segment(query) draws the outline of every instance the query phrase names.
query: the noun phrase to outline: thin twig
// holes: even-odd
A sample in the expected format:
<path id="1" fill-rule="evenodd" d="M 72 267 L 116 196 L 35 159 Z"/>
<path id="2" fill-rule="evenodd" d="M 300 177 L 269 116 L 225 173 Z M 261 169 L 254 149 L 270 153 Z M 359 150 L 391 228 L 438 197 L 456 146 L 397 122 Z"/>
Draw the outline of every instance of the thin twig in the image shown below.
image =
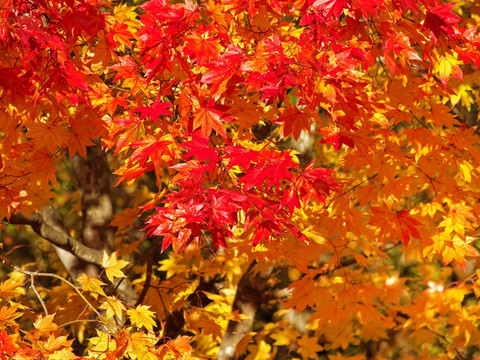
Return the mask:
<path id="1" fill-rule="evenodd" d="M 152 249 L 149 256 L 147 264 L 146 275 L 145 282 L 142 291 L 139 296 L 135 304 L 135 308 L 136 307 L 141 304 L 144 300 L 147 294 L 150 287 L 152 276 L 152 271 L 155 252 L 155 249 L 158 247 L 155 245 Z"/>
<path id="2" fill-rule="evenodd" d="M 31 287 L 38 299 L 43 309 L 46 316 L 50 315 L 49 314 L 45 304 L 43 300 L 37 290 L 34 283 L 34 273 L 30 274 L 31 282 Z"/>
<path id="3" fill-rule="evenodd" d="M 323 272 L 316 274 L 313 279 L 315 280 L 319 280 L 321 278 L 319 277 L 325 276 L 338 269 L 341 268 L 347 267 L 356 263 L 356 259 L 354 258 L 349 258 L 337 263 L 332 267 L 323 271 Z"/>
<path id="4" fill-rule="evenodd" d="M 108 326 L 104 326 L 104 329 L 110 334 L 114 333 L 111 327 L 117 325 L 109 323 L 96 309 L 80 291 L 79 288 L 69 281 L 62 277 L 56 274 L 39 272 L 33 271 L 35 272 L 24 270 L 5 259 L 0 257 L 0 263 L 4 264 L 4 265 L 8 266 L 15 271 L 31 276 L 49 277 L 57 279 L 66 284 L 75 290 L 80 297 L 86 304 L 97 316 L 101 321 L 101 323 L 108 324 Z"/>

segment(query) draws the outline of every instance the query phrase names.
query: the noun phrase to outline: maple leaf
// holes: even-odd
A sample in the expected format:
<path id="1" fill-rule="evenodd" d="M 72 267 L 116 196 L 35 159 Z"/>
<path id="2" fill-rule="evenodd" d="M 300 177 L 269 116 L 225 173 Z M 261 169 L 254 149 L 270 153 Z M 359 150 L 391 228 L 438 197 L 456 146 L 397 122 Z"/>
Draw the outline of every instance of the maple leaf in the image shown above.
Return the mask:
<path id="1" fill-rule="evenodd" d="M 278 123 L 283 123 L 283 133 L 285 137 L 292 134 L 295 140 L 298 140 L 302 131 L 307 131 L 305 132 L 310 133 L 310 126 L 311 122 L 316 120 L 315 113 L 306 109 L 301 109 L 306 111 L 301 111 L 298 107 L 290 105 L 282 111 L 281 115 L 273 122 Z"/>
<path id="2" fill-rule="evenodd" d="M 317 358 L 317 352 L 322 351 L 323 347 L 322 346 L 318 344 L 318 338 L 314 337 L 310 337 L 306 334 L 304 334 L 298 341 L 299 346 L 298 352 L 302 357 L 305 360 L 309 359 L 310 358 Z"/>
<path id="3" fill-rule="evenodd" d="M 259 244 L 263 240 L 268 241 L 272 235 L 279 234 L 282 232 L 280 223 L 275 220 L 267 220 L 258 224 L 255 228 L 254 233 L 252 237 L 252 244 L 255 246 Z M 264 210 L 263 215 L 265 215 L 268 213 Z M 270 217 L 273 218 L 273 216 Z"/>
<path id="4" fill-rule="evenodd" d="M 184 155 L 187 157 L 192 157 L 196 156 L 200 161 L 210 160 L 211 163 L 215 163 L 219 161 L 218 152 L 216 148 L 209 146 L 209 138 L 203 137 L 193 136 L 191 141 L 183 143 L 182 146 L 190 150 Z"/>
<path id="5" fill-rule="evenodd" d="M 404 14 L 408 12 L 410 10 L 413 12 L 417 12 L 419 13 L 423 11 L 417 6 L 418 2 L 419 1 L 413 0 L 397 0 L 392 3 L 396 6 L 400 6 L 401 9 Z"/>
<path id="6" fill-rule="evenodd" d="M 161 102 L 161 99 L 157 99 L 151 106 L 143 107 L 139 107 L 134 110 L 135 112 L 139 112 L 141 113 L 140 117 L 143 121 L 148 115 L 150 117 L 152 121 L 157 122 L 160 115 L 168 116 L 170 115 L 174 115 L 168 110 L 167 110 L 172 104 L 168 102 Z"/>
<path id="7" fill-rule="evenodd" d="M 248 101 L 238 97 L 233 99 L 232 106 L 230 112 L 232 117 L 236 118 L 241 128 L 250 129 L 252 125 L 259 123 L 265 116 L 264 112 L 263 112 L 261 107 L 254 102 L 252 98 Z"/>
<path id="8" fill-rule="evenodd" d="M 109 255 L 104 251 L 101 265 L 105 268 L 107 278 L 114 284 L 114 278 L 125 277 L 125 276 L 121 270 L 123 268 L 129 263 L 123 260 L 117 260 L 117 255 L 115 251 Z"/>
<path id="9" fill-rule="evenodd" d="M 453 261 L 455 261 L 461 267 L 464 272 L 467 262 L 466 257 L 478 257 L 479 255 L 477 249 L 469 244 L 464 240 L 458 237 L 459 236 L 454 236 L 452 240 L 444 242 L 443 247 L 440 251 L 442 257 L 442 261 L 445 266 Z"/>
<path id="10" fill-rule="evenodd" d="M 99 308 L 103 310 L 106 310 L 106 314 L 107 318 L 112 318 L 116 316 L 121 319 L 123 313 L 126 309 L 122 301 L 119 300 L 112 296 L 108 296 L 105 301 L 101 304 Z"/>
<path id="11" fill-rule="evenodd" d="M 253 338 L 257 333 L 255 332 L 250 332 L 245 335 L 242 338 L 237 344 L 235 348 L 235 353 L 236 355 L 245 354 L 247 350 L 247 346 L 252 342 Z"/>
<path id="12" fill-rule="evenodd" d="M 461 61 L 457 60 L 456 53 L 453 55 L 448 53 L 439 57 L 438 63 L 434 66 L 434 71 L 438 73 L 440 79 L 445 89 L 446 88 L 449 80 L 451 75 L 452 76 L 460 80 L 464 79 L 463 78 L 463 73 L 460 67 Z"/>
<path id="13" fill-rule="evenodd" d="M 7 299 L 9 299 L 12 295 L 16 293 L 17 291 L 16 289 L 21 286 L 21 284 L 17 282 L 12 278 L 8 278 L 6 281 L 1 283 L 0 286 L 0 297 Z"/>
<path id="14" fill-rule="evenodd" d="M 185 37 L 186 45 L 183 50 L 184 54 L 191 57 L 193 59 L 201 66 L 205 66 L 210 68 L 210 66 L 206 63 L 214 59 L 216 60 L 218 57 L 218 53 L 220 46 L 219 41 L 211 37 L 206 39 L 206 35 L 194 32 L 194 33 Z M 214 69 L 215 65 L 211 68 Z"/>
<path id="15" fill-rule="evenodd" d="M 205 103 L 194 113 L 193 126 L 193 130 L 200 128 L 201 132 L 204 137 L 209 137 L 212 131 L 215 130 L 218 134 L 224 138 L 227 138 L 226 130 L 223 121 L 229 122 L 234 120 L 231 116 L 226 113 L 228 107 L 221 105 L 215 104 L 215 101 L 213 99 Z"/>
<path id="16" fill-rule="evenodd" d="M 222 338 L 222 327 L 219 325 L 217 320 L 211 319 L 209 315 L 201 310 L 193 309 L 190 311 L 185 313 L 185 318 L 189 323 L 192 328 L 199 332 L 201 327 L 203 330 L 202 332 L 207 335 L 211 335 L 214 342 L 217 338 Z"/>
<path id="17" fill-rule="evenodd" d="M 130 158 L 130 162 L 134 162 L 138 160 L 139 167 L 143 167 L 148 158 L 150 158 L 156 168 L 162 162 L 164 157 L 171 158 L 171 153 L 168 146 L 171 142 L 167 141 L 159 141 L 152 136 L 148 136 L 140 140 L 132 142 L 130 145 L 135 150 Z"/>
<path id="18" fill-rule="evenodd" d="M 102 287 L 102 286 L 107 285 L 106 284 L 99 280 L 99 279 L 82 274 L 76 281 L 80 283 L 83 290 L 90 292 L 93 297 L 97 299 L 98 295 L 105 296 L 107 296 L 106 295 Z"/>
<path id="19" fill-rule="evenodd" d="M 0 333 L 0 353 L 3 358 L 5 358 L 5 355 L 10 357 L 14 356 L 18 349 L 16 348 L 12 338 L 11 337 L 6 331 L 7 330 L 1 330 Z"/>
<path id="20" fill-rule="evenodd" d="M 92 60 L 93 63 L 97 63 L 99 62 L 103 64 L 101 65 L 107 65 L 110 63 L 112 56 L 112 52 L 110 47 L 106 41 L 105 42 L 104 37 L 100 36 L 99 35 L 99 40 L 100 40 L 94 51 L 94 56 Z"/>
<path id="21" fill-rule="evenodd" d="M 455 5 L 453 2 L 448 4 L 443 4 L 436 7 L 428 10 L 425 20 L 424 26 L 431 31 L 432 37 L 435 43 L 443 33 L 449 36 L 455 36 L 456 32 L 459 32 L 452 26 L 457 24 L 461 21 L 460 17 L 452 12 L 452 10 Z"/>
<path id="22" fill-rule="evenodd" d="M 40 314 L 36 319 L 33 325 L 34 325 L 35 329 L 39 332 L 41 336 L 48 336 L 57 329 L 58 326 L 53 322 L 54 315 L 48 315 L 44 317 Z"/>
<path id="23" fill-rule="evenodd" d="M 67 336 L 60 336 L 56 337 L 53 333 L 48 338 L 46 342 L 45 341 L 44 346 L 47 352 L 54 352 L 61 349 L 62 348 L 68 348 L 72 344 L 73 340 L 67 340 Z M 67 359 L 70 357 L 66 356 L 68 357 L 61 357 Z M 65 356 L 65 352 L 61 355 Z M 68 352 L 70 351 L 66 349 L 64 349 Z M 72 356 L 74 356 L 73 353 Z M 51 358 L 50 355 L 49 358 Z"/>
<path id="24" fill-rule="evenodd" d="M 247 171 L 250 167 L 252 163 L 258 159 L 258 152 L 250 150 L 246 150 L 245 148 L 238 146 L 228 146 L 224 148 L 225 154 L 225 159 L 230 159 L 227 166 L 227 172 L 234 166 L 241 166 L 244 171 Z"/>
<path id="25" fill-rule="evenodd" d="M 236 308 L 246 294 L 258 314 L 256 326 L 267 329 L 255 338 L 249 328 L 245 339 L 229 344 L 229 350 L 249 351 L 248 359 L 292 355 L 308 360 L 328 351 L 326 357 L 360 359 L 369 342 L 383 341 L 382 354 L 398 353 L 400 357 L 435 357 L 435 334 L 444 334 L 442 353 L 457 355 L 459 346 L 469 354 L 479 341 L 475 303 L 464 299 L 480 295 L 480 283 L 472 273 L 462 274 L 451 262 L 468 271 L 478 260 L 473 242 L 478 236 L 479 137 L 475 125 L 480 84 L 476 70 L 480 64 L 478 7 L 463 1 L 454 6 L 438 0 L 305 0 L 145 1 L 140 8 L 96 0 L 4 0 L 1 9 L 0 34 L 0 220 L 9 217 L 0 246 L 6 261 L 22 243 L 36 244 L 29 231 L 18 240 L 15 221 L 22 228 L 32 217 L 52 221 L 75 239 L 89 234 L 80 218 L 90 214 L 89 188 L 79 177 L 97 182 L 96 161 L 79 171 L 64 154 L 85 156 L 95 137 L 108 149 L 108 167 L 124 181 L 107 196 L 117 215 L 111 223 L 116 254 L 94 261 L 105 266 L 105 278 L 142 290 L 142 309 L 125 306 L 135 300 L 128 292 L 107 295 L 99 273 L 78 278 L 80 294 L 60 276 L 77 277 L 77 268 L 59 267 L 52 261 L 66 259 L 64 253 L 44 258 L 46 267 L 60 275 L 47 283 L 13 270 L 0 288 L 0 358 L 76 360 L 65 330 L 86 348 L 86 357 L 113 360 L 126 357 L 134 359 L 211 357 L 223 351 L 220 341 L 235 337 L 227 322 L 243 320 Z M 167 259 L 159 265 L 140 255 L 128 280 L 116 255 L 135 253 L 159 241 Z M 162 320 L 178 314 L 195 337 L 173 336 L 169 325 L 156 332 L 156 311 Z M 306 136 L 308 165 L 298 162 L 285 137 L 299 138 Z M 93 306 L 106 313 L 101 332 L 79 322 Z M 310 332 L 296 331 L 290 321 L 290 307 L 311 316 L 304 325 Z M 407 351 L 384 340 L 392 328 L 411 338 Z M 387 260 L 388 241 L 404 243 L 405 262 Z M 288 287 L 269 299 L 268 306 L 260 306 L 263 287 Z M 61 219 L 48 219 L 46 211 L 53 189 Z M 39 305 L 24 296 L 27 281 L 42 300 Z M 35 317 L 42 304 L 66 326 L 56 327 L 51 314 Z M 269 278 L 255 283 L 254 292 L 246 285 L 265 272 Z M 308 132 L 315 121 L 320 129 L 321 141 Z M 216 294 L 195 292 L 211 282 Z M 145 240 L 138 226 L 157 239 Z M 33 226 L 34 233 L 46 230 L 43 226 Z M 125 316 L 121 328 L 112 324 Z M 461 24 L 453 9 L 466 18 Z M 447 285 L 454 270 L 457 281 Z"/>
<path id="26" fill-rule="evenodd" d="M 421 237 L 417 228 L 421 223 L 409 215 L 409 211 L 405 210 L 395 213 L 384 207 L 371 206 L 371 210 L 373 215 L 369 221 L 369 224 L 382 228 L 382 232 L 388 232 L 389 229 L 384 225 L 388 223 L 391 230 L 391 235 L 397 236 L 405 246 L 408 246 L 411 236 L 420 239 Z"/>
<path id="27" fill-rule="evenodd" d="M 312 4 L 312 8 L 323 13 L 327 19 L 333 15 L 335 18 L 339 18 L 341 14 L 345 8 L 349 7 L 349 4 L 347 0 L 317 0 Z"/>
<path id="28" fill-rule="evenodd" d="M 352 7 L 352 9 L 358 9 L 362 14 L 365 19 L 369 18 L 370 17 L 378 17 L 378 14 L 380 9 L 385 10 L 385 6 L 383 5 L 383 1 L 375 0 L 353 0 Z"/>
<path id="29" fill-rule="evenodd" d="M 69 144 L 69 155 L 71 159 L 75 153 L 77 153 L 84 158 L 86 158 L 87 147 L 95 144 L 91 141 L 92 131 L 90 124 L 77 121 L 70 121 L 71 128 L 70 128 L 68 144 Z"/>
<path id="30" fill-rule="evenodd" d="M 111 335 L 105 332 L 100 331 L 99 329 L 95 329 L 98 336 L 94 337 L 90 337 L 89 341 L 92 345 L 91 352 L 96 353 L 104 353 L 107 351 L 113 351 L 115 348 L 115 342 L 111 340 Z"/>
<path id="31" fill-rule="evenodd" d="M 212 69 L 202 77 L 201 81 L 207 84 L 212 84 L 211 94 L 216 98 L 224 92 L 230 79 L 234 76 L 240 65 L 240 62 L 242 51 L 239 47 L 235 47 L 231 46 L 227 52 L 223 54 L 219 60 L 205 65 L 205 67 Z"/>
<path id="32" fill-rule="evenodd" d="M 344 144 L 354 149 L 354 143 L 353 139 L 349 136 L 345 135 L 341 132 L 332 128 L 331 126 L 327 128 L 323 128 L 319 130 L 324 136 L 321 140 L 322 143 L 331 143 L 335 150 L 339 151 L 342 145 Z"/>
<path id="33" fill-rule="evenodd" d="M 147 331 L 152 332 L 153 328 L 156 324 L 154 318 L 155 313 L 149 310 L 150 306 L 140 305 L 133 309 L 126 310 L 132 324 L 138 327 L 146 327 Z"/>
<path id="34" fill-rule="evenodd" d="M 266 102 L 267 104 L 273 102 L 276 98 L 280 99 L 280 100 L 284 98 L 285 94 L 285 89 L 280 83 L 276 84 L 272 83 L 273 82 L 268 82 L 268 83 L 259 89 L 258 90 L 258 91 L 263 93 L 261 97 L 261 100 Z"/>
<path id="35" fill-rule="evenodd" d="M 84 73 L 77 70 L 76 69 L 72 63 L 68 62 L 65 66 L 65 76 L 67 81 L 70 85 L 73 91 L 77 88 L 84 91 L 88 91 L 89 89 L 88 83 L 86 80 L 85 74 Z"/>
<path id="36" fill-rule="evenodd" d="M 325 201 L 325 195 L 329 195 L 331 191 L 338 191 L 340 185 L 332 179 L 332 170 L 323 168 L 315 168 L 313 161 L 304 169 L 304 173 L 299 175 L 295 182 L 295 186 L 301 195 L 301 199 L 306 204 L 311 196 L 312 196 L 323 202 Z"/>
<path id="37" fill-rule="evenodd" d="M 287 159 L 279 164 L 258 166 L 255 168 L 249 170 L 242 178 L 240 182 L 244 184 L 244 189 L 248 191 L 255 186 L 261 187 L 265 180 L 267 180 L 267 187 L 270 187 L 274 185 L 279 186 L 282 180 L 288 180 L 292 178 L 292 174 L 286 165 L 291 161 Z"/>
<path id="38" fill-rule="evenodd" d="M 67 131 L 59 121 L 55 120 L 56 121 L 32 123 L 28 123 L 29 131 L 27 132 L 27 136 L 35 140 L 35 147 L 39 149 L 46 147 L 50 152 L 55 153 L 58 146 L 63 146 L 68 140 L 68 135 Z"/>

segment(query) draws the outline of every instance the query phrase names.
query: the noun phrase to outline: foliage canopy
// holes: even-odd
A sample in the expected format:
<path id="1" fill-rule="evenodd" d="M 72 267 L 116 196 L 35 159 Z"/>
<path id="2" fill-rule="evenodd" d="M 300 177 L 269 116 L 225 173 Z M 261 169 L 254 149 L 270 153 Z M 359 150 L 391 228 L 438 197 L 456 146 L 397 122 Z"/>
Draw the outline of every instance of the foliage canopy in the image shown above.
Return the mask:
<path id="1" fill-rule="evenodd" d="M 480 349 L 479 314 L 480 281 L 476 267 L 480 205 L 480 141 L 477 129 L 480 76 L 479 6 L 474 1 L 404 0 L 233 0 L 183 1 L 151 0 L 140 5 L 94 0 L 1 0 L 0 7 L 0 217 L 2 221 L 2 282 L 0 286 L 0 359 L 158 359 L 235 358 L 258 359 L 475 358 Z"/>

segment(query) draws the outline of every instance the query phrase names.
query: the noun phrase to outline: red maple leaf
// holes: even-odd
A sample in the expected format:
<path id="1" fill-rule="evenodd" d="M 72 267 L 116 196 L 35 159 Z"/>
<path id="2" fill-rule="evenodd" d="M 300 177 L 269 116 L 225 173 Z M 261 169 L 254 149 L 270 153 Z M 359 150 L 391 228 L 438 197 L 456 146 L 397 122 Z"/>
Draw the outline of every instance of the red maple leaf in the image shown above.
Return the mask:
<path id="1" fill-rule="evenodd" d="M 214 61 L 204 66 L 210 69 L 202 78 L 201 81 L 207 84 L 212 84 L 211 93 L 216 96 L 223 93 L 227 87 L 227 85 L 232 77 L 234 76 L 240 65 L 240 61 L 243 53 L 240 48 L 232 46 L 218 61 Z"/>
<path id="2" fill-rule="evenodd" d="M 195 60 L 200 66 L 204 66 L 205 64 L 213 59 L 218 59 L 218 49 L 220 46 L 216 39 L 202 37 L 202 34 L 194 32 L 190 35 L 185 37 L 186 44 L 183 50 L 184 54 Z"/>
<path id="3" fill-rule="evenodd" d="M 331 17 L 333 15 L 337 18 L 342 14 L 343 9 L 349 7 L 349 2 L 346 0 L 316 0 L 311 7 L 315 10 L 323 12 L 327 18 Z"/>
<path id="4" fill-rule="evenodd" d="M 177 23 L 184 19 L 185 15 L 185 7 L 173 5 L 169 4 L 167 0 L 153 0 L 147 2 L 141 6 L 145 12 L 149 13 L 155 16 L 158 21 L 168 24 L 169 23 Z"/>
<path id="5" fill-rule="evenodd" d="M 65 73 L 61 75 L 65 76 L 68 83 L 71 87 L 74 92 L 76 87 L 77 88 L 81 90 L 88 91 L 89 87 L 85 77 L 85 74 L 81 72 L 76 70 L 75 66 L 72 63 L 68 62 L 65 66 Z"/>
<path id="6" fill-rule="evenodd" d="M 449 36 L 455 36 L 456 29 L 452 26 L 459 23 L 462 20 L 459 16 L 452 12 L 452 10 L 455 4 L 453 3 L 438 6 L 428 11 L 425 20 L 424 27 L 430 30 L 435 43 L 442 34 L 442 32 Z"/>
<path id="7" fill-rule="evenodd" d="M 134 112 L 139 112 L 141 113 L 140 118 L 143 119 L 148 116 L 150 117 L 152 121 L 156 122 L 160 116 L 160 115 L 164 115 L 168 116 L 173 114 L 168 110 L 167 110 L 172 104 L 169 102 L 162 102 L 158 98 L 151 106 L 141 107 L 136 108 Z"/>
<path id="8" fill-rule="evenodd" d="M 218 162 L 219 158 L 217 154 L 217 149 L 209 146 L 209 139 L 196 136 L 193 136 L 191 141 L 182 144 L 183 147 L 190 150 L 185 154 L 185 157 L 192 157 L 197 156 L 199 161 L 209 160 L 212 162 Z"/>
<path id="9" fill-rule="evenodd" d="M 9 334 L 4 330 L 3 330 L 1 331 L 0 332 L 0 355 L 2 359 L 5 359 L 5 355 L 9 356 L 9 357 L 13 356 L 16 352 L 17 350 L 14 345 L 13 341 Z"/>
<path id="10" fill-rule="evenodd" d="M 265 180 L 268 179 L 267 184 L 267 188 L 270 188 L 274 185 L 279 186 L 282 180 L 288 180 L 292 178 L 292 174 L 291 173 L 286 165 L 287 161 L 280 164 L 258 166 L 254 169 L 248 171 L 241 179 L 241 183 L 244 183 L 244 189 L 248 191 L 255 186 L 259 187 L 262 186 Z"/>
<path id="11" fill-rule="evenodd" d="M 325 135 L 324 136 L 321 140 L 321 143 L 331 143 L 336 151 L 339 151 L 342 145 L 343 144 L 344 144 L 352 148 L 355 146 L 353 141 L 351 137 L 347 135 L 345 135 L 340 132 L 335 131 L 330 128 L 323 128 L 318 131 Z"/>
<path id="12" fill-rule="evenodd" d="M 275 84 L 268 82 L 267 84 L 258 90 L 258 91 L 263 93 L 261 99 L 261 100 L 266 102 L 268 104 L 272 102 L 275 98 L 283 99 L 285 92 L 285 88 L 279 84 Z"/>
<path id="13" fill-rule="evenodd" d="M 166 154 L 170 154 L 170 151 L 167 145 L 171 142 L 163 141 L 157 141 L 154 137 L 150 136 L 143 139 L 135 141 L 130 146 L 135 149 L 134 153 L 130 157 L 130 161 L 133 162 L 138 160 L 139 162 L 138 166 L 143 167 L 148 158 L 152 159 L 151 160 L 156 168 L 162 161 L 162 156 Z"/>
<path id="14" fill-rule="evenodd" d="M 258 157 L 257 151 L 247 150 L 242 147 L 238 146 L 229 146 L 224 148 L 227 155 L 224 157 L 230 159 L 227 168 L 227 172 L 234 166 L 238 165 L 242 167 L 245 172 L 250 168 L 252 162 L 256 161 Z"/>

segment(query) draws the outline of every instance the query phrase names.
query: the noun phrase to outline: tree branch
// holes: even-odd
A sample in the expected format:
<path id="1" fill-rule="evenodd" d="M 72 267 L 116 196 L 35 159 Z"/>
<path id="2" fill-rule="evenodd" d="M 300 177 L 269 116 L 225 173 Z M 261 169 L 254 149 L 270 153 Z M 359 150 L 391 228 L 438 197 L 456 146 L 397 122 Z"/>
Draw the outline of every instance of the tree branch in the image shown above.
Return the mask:
<path id="1" fill-rule="evenodd" d="M 235 349 L 238 343 L 246 334 L 252 330 L 254 320 L 257 310 L 262 302 L 262 298 L 267 281 L 273 269 L 272 265 L 266 272 L 253 272 L 256 263 L 254 260 L 243 275 L 239 282 L 232 308 L 232 312 L 238 310 L 248 317 L 239 322 L 230 320 L 227 329 L 223 337 L 218 356 L 218 360 L 229 360 L 235 358 Z"/>
<path id="2" fill-rule="evenodd" d="M 342 268 L 347 267 L 356 263 L 356 259 L 352 257 L 351 258 L 347 258 L 340 262 L 339 262 L 332 267 L 320 273 L 316 274 L 313 278 L 314 280 L 318 280 L 323 276 L 329 275 L 332 272 L 338 269 Z"/>
<path id="3" fill-rule="evenodd" d="M 154 258 L 155 252 L 158 246 L 156 245 L 155 244 L 149 254 L 148 259 L 146 273 L 146 277 L 144 285 L 142 290 L 135 304 L 135 307 L 141 304 L 144 300 L 147 294 L 151 284 L 152 277 L 152 273 Z"/>
<path id="4" fill-rule="evenodd" d="M 102 251 L 93 249 L 84 245 L 66 233 L 55 228 L 49 224 L 43 213 L 33 213 L 27 217 L 21 213 L 12 216 L 7 222 L 14 225 L 30 225 L 34 232 L 52 244 L 66 251 L 80 259 L 86 262 L 100 266 L 102 261 L 103 253 Z"/>

